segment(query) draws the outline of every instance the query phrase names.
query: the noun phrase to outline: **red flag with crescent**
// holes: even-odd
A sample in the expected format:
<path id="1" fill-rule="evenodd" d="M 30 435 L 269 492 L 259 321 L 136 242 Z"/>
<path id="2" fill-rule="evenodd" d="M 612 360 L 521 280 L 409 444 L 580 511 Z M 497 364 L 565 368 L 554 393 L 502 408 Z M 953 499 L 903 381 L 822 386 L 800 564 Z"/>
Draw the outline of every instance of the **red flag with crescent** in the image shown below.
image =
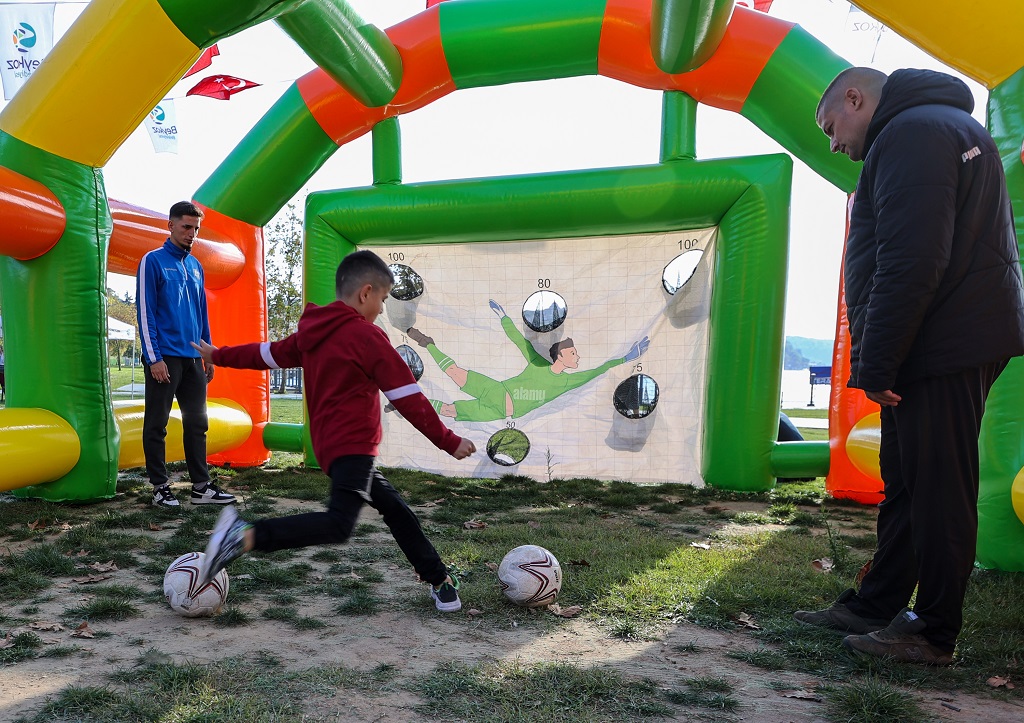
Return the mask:
<path id="1" fill-rule="evenodd" d="M 198 95 L 224 100 L 228 100 L 233 94 L 256 87 L 262 84 L 227 75 L 214 75 L 203 79 L 186 93 L 187 96 Z"/>

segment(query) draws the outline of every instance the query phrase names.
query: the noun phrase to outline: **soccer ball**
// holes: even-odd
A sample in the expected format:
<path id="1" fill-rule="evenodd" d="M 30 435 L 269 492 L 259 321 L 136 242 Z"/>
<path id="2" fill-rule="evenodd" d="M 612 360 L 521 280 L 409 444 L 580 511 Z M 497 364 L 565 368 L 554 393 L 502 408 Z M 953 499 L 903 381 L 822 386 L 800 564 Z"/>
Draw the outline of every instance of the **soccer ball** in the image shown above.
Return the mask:
<path id="1" fill-rule="evenodd" d="M 194 617 L 211 616 L 219 612 L 225 601 L 229 590 L 229 580 L 226 570 L 222 570 L 215 575 L 213 580 L 204 586 L 198 587 L 206 553 L 190 552 L 180 556 L 172 562 L 165 573 L 164 582 L 164 591 L 165 597 L 172 609 L 179 614 L 186 617 Z"/>
<path id="2" fill-rule="evenodd" d="M 504 557 L 498 568 L 498 576 L 501 589 L 505 596 L 517 605 L 528 607 L 537 607 L 552 603 L 560 591 L 562 580 L 560 565 L 554 556 L 545 548 L 534 545 L 523 545 L 513 549 Z"/>

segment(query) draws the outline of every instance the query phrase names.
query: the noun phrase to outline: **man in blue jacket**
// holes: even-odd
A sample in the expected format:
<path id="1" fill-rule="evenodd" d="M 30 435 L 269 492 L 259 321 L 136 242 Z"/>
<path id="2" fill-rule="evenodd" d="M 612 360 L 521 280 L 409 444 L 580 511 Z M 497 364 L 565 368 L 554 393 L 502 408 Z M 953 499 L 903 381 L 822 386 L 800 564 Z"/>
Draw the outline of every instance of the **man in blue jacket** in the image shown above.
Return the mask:
<path id="1" fill-rule="evenodd" d="M 851 338 L 851 374 L 848 384 L 881 406 L 880 466 L 885 497 L 879 508 L 876 552 L 859 591 L 846 590 L 828 610 L 796 612 L 797 621 L 852 633 L 842 641 L 847 648 L 866 655 L 936 665 L 950 664 L 961 622 L 965 591 L 975 558 L 978 521 L 979 435 L 987 394 L 1011 357 L 1024 354 L 1024 295 L 1014 223 L 1001 157 L 992 137 L 971 115 L 974 99 L 966 84 L 951 76 L 928 70 L 899 70 L 888 76 L 870 68 L 854 68 L 841 72 L 824 93 L 815 115 L 833 150 L 864 162 L 856 190 L 844 263 L 846 300 Z M 907 607 L 916 586 L 914 609 Z"/>
<path id="2" fill-rule="evenodd" d="M 168 225 L 170 236 L 161 247 L 143 255 L 137 274 L 137 310 L 145 373 L 145 409 L 143 431 L 143 446 L 149 479 L 154 488 L 153 505 L 171 509 L 179 507 L 179 502 L 170 489 L 165 459 L 166 429 L 173 401 L 177 399 L 182 418 L 184 454 L 192 485 L 191 500 L 192 504 L 230 504 L 236 500 L 211 482 L 206 459 L 206 436 L 208 425 L 206 402 L 207 385 L 214 375 L 214 365 L 206 365 L 190 343 L 198 339 L 211 343 L 202 265 L 190 254 L 204 214 L 193 203 L 182 201 L 171 206 Z"/>

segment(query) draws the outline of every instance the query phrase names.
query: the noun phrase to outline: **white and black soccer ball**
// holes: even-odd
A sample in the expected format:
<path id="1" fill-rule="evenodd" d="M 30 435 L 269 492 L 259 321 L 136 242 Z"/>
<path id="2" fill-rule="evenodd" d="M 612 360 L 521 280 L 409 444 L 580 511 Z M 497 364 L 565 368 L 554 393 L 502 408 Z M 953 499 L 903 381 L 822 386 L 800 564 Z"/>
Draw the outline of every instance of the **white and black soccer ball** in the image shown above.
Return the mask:
<path id="1" fill-rule="evenodd" d="M 499 583 L 502 591 L 507 598 L 517 605 L 528 607 L 544 606 L 554 602 L 561 588 L 562 578 L 560 566 L 554 555 L 545 548 L 535 545 L 524 545 L 515 548 L 505 555 L 498 569 Z"/>
<path id="2" fill-rule="evenodd" d="M 227 598 L 229 587 L 229 580 L 226 570 L 222 570 L 215 575 L 212 581 L 203 586 L 199 584 L 205 553 L 197 552 L 190 552 L 180 556 L 172 562 L 165 573 L 164 582 L 164 594 L 171 608 L 177 613 L 186 617 L 196 617 L 211 616 L 219 612 Z"/>

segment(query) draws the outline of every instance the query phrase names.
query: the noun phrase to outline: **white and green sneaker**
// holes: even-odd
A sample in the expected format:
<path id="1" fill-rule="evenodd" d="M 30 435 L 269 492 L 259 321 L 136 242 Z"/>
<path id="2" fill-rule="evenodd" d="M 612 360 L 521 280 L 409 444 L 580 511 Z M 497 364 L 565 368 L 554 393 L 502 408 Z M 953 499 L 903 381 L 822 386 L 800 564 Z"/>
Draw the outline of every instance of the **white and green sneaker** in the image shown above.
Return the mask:
<path id="1" fill-rule="evenodd" d="M 239 518 L 233 505 L 224 506 L 218 519 L 206 549 L 200 587 L 209 583 L 228 563 L 244 554 L 244 532 L 252 525 Z"/>
<path id="2" fill-rule="evenodd" d="M 437 609 L 442 612 L 455 612 L 460 610 L 462 606 L 458 593 L 460 585 L 458 579 L 454 576 L 449 574 L 449 579 L 445 581 L 437 587 L 431 586 L 431 597 L 434 601 Z"/>

